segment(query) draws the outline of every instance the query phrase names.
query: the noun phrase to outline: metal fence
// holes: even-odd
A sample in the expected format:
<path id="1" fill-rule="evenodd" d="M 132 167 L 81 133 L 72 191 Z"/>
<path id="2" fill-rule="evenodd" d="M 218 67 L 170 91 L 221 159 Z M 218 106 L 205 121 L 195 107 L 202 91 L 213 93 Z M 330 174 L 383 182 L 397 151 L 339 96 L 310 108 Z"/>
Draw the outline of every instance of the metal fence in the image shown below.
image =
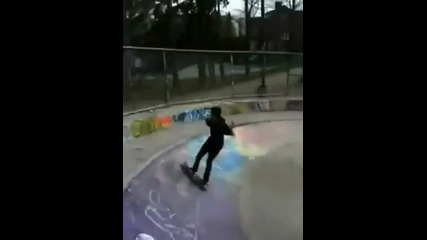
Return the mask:
<path id="1" fill-rule="evenodd" d="M 131 47 L 123 46 L 123 112 L 130 112 L 141 109 L 170 104 L 194 101 L 201 101 L 209 99 L 234 98 L 256 96 L 280 95 L 289 96 L 302 96 L 303 76 L 303 53 L 244 51 L 221 51 L 170 49 Z"/>

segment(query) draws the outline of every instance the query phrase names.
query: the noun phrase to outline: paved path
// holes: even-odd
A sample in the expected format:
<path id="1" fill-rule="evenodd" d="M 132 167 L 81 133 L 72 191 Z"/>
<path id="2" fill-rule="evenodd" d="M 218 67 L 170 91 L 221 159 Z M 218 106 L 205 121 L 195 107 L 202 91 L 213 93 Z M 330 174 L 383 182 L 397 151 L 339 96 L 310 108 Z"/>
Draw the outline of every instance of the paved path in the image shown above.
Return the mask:
<path id="1" fill-rule="evenodd" d="M 302 112 L 271 112 L 236 115 L 226 119 L 239 124 L 269 120 L 287 120 L 243 126 L 235 129 L 236 137 L 226 139 L 225 147 L 215 161 L 211 183 L 207 192 L 202 192 L 192 185 L 179 169 L 179 163 L 187 161 L 190 165 L 196 153 L 207 136 L 208 132 L 203 122 L 177 124 L 166 130 L 157 132 L 124 145 L 124 175 L 132 175 L 132 170 L 150 162 L 149 157 L 168 146 L 183 142 L 164 154 L 159 156 L 129 182 L 129 178 L 124 178 L 124 184 L 130 183 L 124 192 L 123 209 L 123 240 L 135 240 L 138 235 L 151 236 L 155 239 L 169 240 L 188 240 L 193 239 L 214 240 L 218 239 L 231 240 L 259 240 L 263 239 L 276 240 L 302 240 Z M 203 162 L 200 171 L 204 170 Z"/>

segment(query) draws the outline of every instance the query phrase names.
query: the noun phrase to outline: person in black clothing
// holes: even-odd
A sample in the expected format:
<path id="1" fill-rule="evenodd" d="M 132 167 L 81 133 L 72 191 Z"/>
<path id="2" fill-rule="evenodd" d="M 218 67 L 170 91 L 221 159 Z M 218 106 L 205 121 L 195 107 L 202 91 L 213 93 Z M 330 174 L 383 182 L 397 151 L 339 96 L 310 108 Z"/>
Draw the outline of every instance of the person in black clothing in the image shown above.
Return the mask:
<path id="1" fill-rule="evenodd" d="M 192 169 L 193 175 L 197 172 L 199 165 L 200 161 L 204 155 L 208 154 L 207 162 L 205 171 L 203 177 L 203 182 L 204 186 L 207 186 L 212 168 L 212 163 L 215 158 L 220 152 L 223 147 L 224 141 L 224 135 L 234 136 L 233 130 L 226 124 L 225 119 L 221 115 L 222 112 L 220 107 L 212 107 L 211 110 L 211 114 L 210 118 L 206 119 L 206 125 L 210 127 L 210 135 L 203 145 L 199 151 L 197 155 L 194 163 Z"/>

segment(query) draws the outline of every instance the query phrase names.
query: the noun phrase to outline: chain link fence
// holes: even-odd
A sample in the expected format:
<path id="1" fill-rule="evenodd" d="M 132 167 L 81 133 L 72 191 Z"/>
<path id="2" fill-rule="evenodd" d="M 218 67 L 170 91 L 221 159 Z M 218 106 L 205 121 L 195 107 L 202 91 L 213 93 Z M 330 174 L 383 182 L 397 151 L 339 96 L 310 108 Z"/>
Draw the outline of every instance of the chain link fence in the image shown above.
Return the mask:
<path id="1" fill-rule="evenodd" d="M 275 95 L 292 96 L 303 96 L 303 53 L 275 52 L 229 51 L 194 50 L 129 47 L 123 47 L 123 113 L 156 106 L 184 102 L 212 99 Z"/>

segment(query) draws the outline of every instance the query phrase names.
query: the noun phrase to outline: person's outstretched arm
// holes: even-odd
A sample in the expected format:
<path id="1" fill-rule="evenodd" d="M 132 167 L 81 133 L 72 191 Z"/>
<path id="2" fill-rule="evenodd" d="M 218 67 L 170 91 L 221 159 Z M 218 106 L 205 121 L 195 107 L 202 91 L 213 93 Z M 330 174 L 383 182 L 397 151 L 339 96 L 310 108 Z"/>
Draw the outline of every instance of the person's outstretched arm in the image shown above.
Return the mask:
<path id="1" fill-rule="evenodd" d="M 225 124 L 225 129 L 224 134 L 230 136 L 234 136 L 234 133 L 233 128 L 232 130 L 234 124 L 232 122 L 232 127 L 231 127 L 227 124 Z"/>

